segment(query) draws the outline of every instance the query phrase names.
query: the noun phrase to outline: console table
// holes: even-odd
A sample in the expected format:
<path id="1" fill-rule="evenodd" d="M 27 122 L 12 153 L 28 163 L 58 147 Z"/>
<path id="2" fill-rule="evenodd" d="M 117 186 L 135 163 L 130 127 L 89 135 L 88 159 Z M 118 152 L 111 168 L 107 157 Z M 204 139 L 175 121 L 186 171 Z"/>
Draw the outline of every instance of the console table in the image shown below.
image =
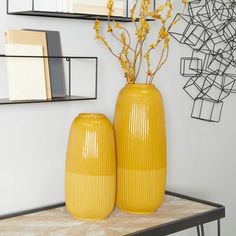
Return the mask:
<path id="1" fill-rule="evenodd" d="M 211 222 L 216 221 L 218 236 L 220 236 L 220 220 L 225 217 L 225 207 L 221 205 L 170 192 L 167 191 L 164 204 L 158 211 L 148 215 L 134 215 L 123 212 L 116 208 L 107 220 L 94 222 L 87 222 L 75 220 L 67 213 L 64 204 L 57 205 L 43 208 L 4 216 L 0 216 L 0 236 L 9 235 L 14 236 L 19 235 L 36 236 L 52 235 L 57 236 L 113 236 L 132 235 L 147 236 L 151 235 L 160 236 L 168 235 L 177 232 L 194 227 L 196 227 L 196 235 L 200 236 L 204 236 L 204 224 Z"/>

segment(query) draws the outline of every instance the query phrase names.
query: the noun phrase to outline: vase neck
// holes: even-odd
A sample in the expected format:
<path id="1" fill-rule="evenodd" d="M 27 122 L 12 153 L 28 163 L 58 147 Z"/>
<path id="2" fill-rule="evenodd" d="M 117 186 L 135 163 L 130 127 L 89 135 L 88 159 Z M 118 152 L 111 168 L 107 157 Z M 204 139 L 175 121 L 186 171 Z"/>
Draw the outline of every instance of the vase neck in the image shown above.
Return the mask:
<path id="1" fill-rule="evenodd" d="M 129 84 L 125 85 L 128 87 L 137 88 L 152 88 L 156 86 L 153 84 L 138 83 L 134 84 Z"/>
<path id="2" fill-rule="evenodd" d="M 104 114 L 96 113 L 82 113 L 78 115 L 80 116 L 78 117 L 87 118 L 93 118 L 97 119 L 100 118 L 104 118 L 105 117 Z"/>

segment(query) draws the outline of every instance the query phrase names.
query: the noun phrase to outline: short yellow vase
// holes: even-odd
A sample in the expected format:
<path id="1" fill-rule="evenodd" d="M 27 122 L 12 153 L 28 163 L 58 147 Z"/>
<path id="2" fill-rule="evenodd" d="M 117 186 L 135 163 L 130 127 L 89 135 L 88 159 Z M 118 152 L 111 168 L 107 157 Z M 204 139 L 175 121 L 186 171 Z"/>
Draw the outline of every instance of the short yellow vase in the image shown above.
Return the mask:
<path id="1" fill-rule="evenodd" d="M 73 122 L 70 132 L 67 154 L 65 178 L 65 188 L 66 206 L 69 213 L 75 218 L 85 220 L 99 220 L 107 218 L 111 213 L 114 207 L 115 202 L 116 184 L 116 167 L 115 150 L 114 135 L 112 126 L 108 119 L 103 114 L 80 114 Z"/>
<path id="2" fill-rule="evenodd" d="M 120 91 L 117 102 L 116 107 L 114 122 L 117 156 L 117 196 L 116 201 L 117 205 L 120 209 L 131 213 L 144 214 L 150 213 L 158 209 L 164 201 L 166 180 L 166 140 L 165 121 L 162 97 L 160 93 L 154 85 L 144 84 L 128 84 Z"/>

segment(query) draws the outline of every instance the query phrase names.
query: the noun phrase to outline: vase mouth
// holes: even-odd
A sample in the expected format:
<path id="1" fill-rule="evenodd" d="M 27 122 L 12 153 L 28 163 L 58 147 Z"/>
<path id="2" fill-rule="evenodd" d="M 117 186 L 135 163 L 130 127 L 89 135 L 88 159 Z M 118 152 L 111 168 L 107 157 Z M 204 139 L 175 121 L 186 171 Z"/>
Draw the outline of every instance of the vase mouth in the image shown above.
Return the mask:
<path id="1" fill-rule="evenodd" d="M 137 83 L 133 84 L 127 84 L 128 87 L 132 87 L 143 88 L 148 88 L 155 87 L 155 85 L 153 84 L 140 83 Z"/>
<path id="2" fill-rule="evenodd" d="M 79 117 L 88 118 L 97 118 L 95 119 L 99 118 L 103 118 L 106 116 L 104 114 L 100 113 L 81 113 L 80 112 Z"/>

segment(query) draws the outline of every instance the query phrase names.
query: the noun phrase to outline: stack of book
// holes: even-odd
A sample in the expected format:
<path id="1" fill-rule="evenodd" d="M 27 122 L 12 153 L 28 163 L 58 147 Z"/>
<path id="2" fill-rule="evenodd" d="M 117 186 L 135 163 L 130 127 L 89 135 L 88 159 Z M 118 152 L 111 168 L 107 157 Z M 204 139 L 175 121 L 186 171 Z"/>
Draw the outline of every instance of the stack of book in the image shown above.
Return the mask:
<path id="1" fill-rule="evenodd" d="M 20 56 L 18 57 L 7 57 L 7 64 L 9 79 L 9 100 L 17 101 L 18 100 L 43 100 L 66 96 L 66 89 L 63 65 L 63 58 L 49 58 L 52 57 L 62 57 L 60 36 L 59 32 L 55 31 L 20 30 L 15 29 L 6 31 L 6 43 L 5 47 L 7 56 Z M 40 57 L 35 59 L 34 56 Z M 30 56 L 33 56 L 31 59 Z"/>
<path id="2" fill-rule="evenodd" d="M 59 12 L 72 13 L 91 14 L 102 15 L 106 15 L 108 14 L 107 5 L 107 0 L 53 0 L 49 1 L 47 0 L 34 0 L 34 10 L 37 11 Z M 126 6 L 125 1 L 127 0 L 114 0 L 114 4 L 113 13 L 111 13 L 115 16 L 124 16 L 125 14 L 125 10 Z"/>

